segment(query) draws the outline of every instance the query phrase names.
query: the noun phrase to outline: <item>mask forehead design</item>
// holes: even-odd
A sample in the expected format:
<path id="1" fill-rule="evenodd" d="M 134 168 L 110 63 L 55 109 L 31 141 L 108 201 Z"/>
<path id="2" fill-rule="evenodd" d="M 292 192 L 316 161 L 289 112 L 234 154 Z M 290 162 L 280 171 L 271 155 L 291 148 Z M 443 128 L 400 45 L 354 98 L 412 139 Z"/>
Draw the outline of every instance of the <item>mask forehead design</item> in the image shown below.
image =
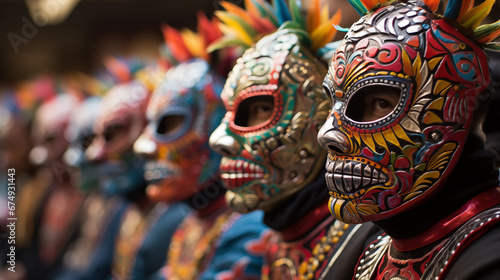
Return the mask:
<path id="1" fill-rule="evenodd" d="M 145 167 L 145 178 L 149 181 L 148 194 L 157 200 L 172 201 L 179 201 L 193 195 L 215 179 L 220 157 L 208 148 L 208 135 L 213 131 L 214 123 L 219 123 L 224 113 L 221 99 L 218 95 L 222 88 L 222 79 L 211 70 L 207 62 L 201 59 L 193 59 L 193 60 L 179 64 L 168 71 L 163 80 L 154 92 L 147 111 L 149 124 L 140 141 L 136 142 L 137 150 L 144 150 L 146 143 L 150 143 L 154 149 L 152 157 Z"/>
<path id="2" fill-rule="evenodd" d="M 224 155 L 220 165 L 221 177 L 228 191 L 226 197 L 231 207 L 239 212 L 246 212 L 258 209 L 270 209 L 285 198 L 299 190 L 315 178 L 323 163 L 324 155 L 315 138 L 319 127 L 326 117 L 329 104 L 321 89 L 322 78 L 327 70 L 300 42 L 296 34 L 286 30 L 282 30 L 261 39 L 254 48 L 249 49 L 238 61 L 229 76 L 223 91 L 222 96 L 228 111 L 221 125 L 212 135 L 210 141 L 211 147 Z M 254 98 L 268 96 L 273 100 L 274 108 L 270 117 L 260 124 L 248 126 L 240 123 L 237 119 L 245 103 Z"/>
<path id="3" fill-rule="evenodd" d="M 429 11 L 410 1 L 380 8 L 375 12 L 367 15 L 353 25 L 332 60 L 324 84 L 333 101 L 332 113 L 317 137 L 321 145 L 329 151 L 327 163 L 327 183 L 331 194 L 330 209 L 337 218 L 349 223 L 355 223 L 386 218 L 419 204 L 439 189 L 455 164 L 473 122 L 473 114 L 481 96 L 490 82 L 485 54 L 478 45 Z M 392 104 L 393 109 L 380 118 L 364 120 L 363 114 L 368 112 L 372 105 L 366 101 L 375 92 L 392 92 L 397 92 L 399 98 Z"/>

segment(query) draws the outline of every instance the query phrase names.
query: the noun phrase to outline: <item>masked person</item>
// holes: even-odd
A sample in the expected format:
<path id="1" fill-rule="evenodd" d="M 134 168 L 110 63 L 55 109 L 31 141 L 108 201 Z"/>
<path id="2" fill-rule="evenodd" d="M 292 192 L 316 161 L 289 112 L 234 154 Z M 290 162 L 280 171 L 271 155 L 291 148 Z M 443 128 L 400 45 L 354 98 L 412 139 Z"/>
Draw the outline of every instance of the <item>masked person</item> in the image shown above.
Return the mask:
<path id="1" fill-rule="evenodd" d="M 318 135 L 319 142 L 328 152 L 326 180 L 330 191 L 329 209 L 337 219 L 351 224 L 372 222 L 386 231 L 364 251 L 355 270 L 355 279 L 499 279 L 500 244 L 498 171 L 494 167 L 494 153 L 484 149 L 482 123 L 490 94 L 491 77 L 484 49 L 498 35 L 499 23 L 477 27 L 494 3 L 489 1 L 473 8 L 473 1 L 459 3 L 449 0 L 443 16 L 436 13 L 439 1 L 395 1 L 373 6 L 356 1 L 354 7 L 364 16 L 351 27 L 332 59 L 324 85 L 333 102 L 331 113 Z"/>
<path id="2" fill-rule="evenodd" d="M 72 170 L 69 166 L 65 165 L 62 159 L 63 154 L 68 145 L 64 132 L 69 121 L 70 113 L 79 103 L 79 98 L 71 94 L 54 94 L 42 103 L 36 112 L 33 121 L 31 133 L 31 138 L 33 142 L 33 147 L 30 152 L 30 161 L 37 166 L 37 172 L 31 183 L 25 186 L 18 197 L 20 209 L 19 213 L 20 227 L 31 231 L 28 245 L 18 252 L 19 270 L 21 274 L 25 271 L 27 279 L 44 279 L 60 265 L 61 258 L 76 229 L 79 211 L 83 201 L 83 197 L 72 183 L 69 176 Z"/>
<path id="3" fill-rule="evenodd" d="M 70 144 L 63 157 L 65 163 L 75 169 L 71 174 L 71 179 L 80 192 L 86 196 L 78 223 L 78 231 L 75 238 L 64 255 L 61 267 L 51 275 L 51 279 L 61 280 L 66 279 L 108 279 L 111 275 L 111 265 L 114 248 L 114 241 L 123 212 L 127 205 L 126 201 L 118 196 L 105 196 L 98 188 L 99 173 L 104 171 L 98 163 L 91 164 L 84 155 L 95 135 L 93 126 L 98 113 L 101 97 L 94 96 L 86 99 L 73 111 L 65 135 Z"/>
<path id="4" fill-rule="evenodd" d="M 143 177 L 144 161 L 133 152 L 133 144 L 146 124 L 145 113 L 147 103 L 150 97 L 151 82 L 144 66 L 141 62 L 132 59 L 128 60 L 114 58 L 110 58 L 105 61 L 107 68 L 115 77 L 119 77 L 117 84 L 110 89 L 103 97 L 94 126 L 95 135 L 85 153 L 89 161 L 94 164 L 99 164 L 100 169 L 98 183 L 100 189 L 107 197 L 120 196 L 127 201 L 127 206 L 119 222 L 117 234 L 114 238 L 114 243 L 112 255 L 111 274 L 114 279 L 147 279 L 154 276 L 157 270 L 161 268 L 172 233 L 184 216 L 184 206 L 179 204 L 158 204 L 150 200 L 146 195 L 145 191 L 146 183 Z"/>
<path id="5" fill-rule="evenodd" d="M 227 190 L 226 201 L 236 211 L 244 213 L 260 209 L 265 210 L 264 223 L 274 230 L 265 245 L 266 261 L 263 271 L 263 279 L 319 279 L 328 269 L 329 264 L 342 240 L 352 232 L 349 226 L 332 218 L 327 207 L 328 195 L 325 187 L 324 168 L 326 154 L 317 143 L 316 136 L 327 116 L 330 104 L 321 87 L 323 79 L 327 72 L 326 63 L 320 54 L 329 49 L 325 47 L 335 34 L 335 30 L 328 27 L 338 22 L 340 13 L 330 18 L 320 12 L 319 1 L 312 1 L 305 19 L 293 0 L 288 7 L 283 1 L 275 1 L 273 7 L 262 1 L 246 1 L 246 11 L 224 1 L 227 12 L 218 12 L 218 16 L 227 26 L 227 38 L 213 44 L 213 48 L 232 44 L 240 38 L 252 38 L 255 43 L 243 42 L 248 48 L 229 75 L 222 94 L 227 113 L 221 124 L 210 137 L 210 144 L 213 149 L 223 155 L 220 166 L 221 177 Z M 244 22 L 253 29 L 248 32 L 232 37 L 239 26 L 231 22 Z M 257 34 L 271 33 L 263 38 Z M 273 12 L 266 14 L 258 12 L 265 10 Z"/>
<path id="6" fill-rule="evenodd" d="M 220 52 L 217 57 L 208 55 L 205 50 L 206 46 L 221 35 L 215 23 L 208 20 L 201 11 L 198 15 L 198 33 L 188 30 L 179 31 L 169 26 L 163 28 L 166 43 L 162 51 L 170 68 L 154 91 L 147 110 L 149 123 L 134 147 L 136 152 L 148 158 L 144 174 L 149 184 L 147 191 L 150 198 L 171 203 L 183 201 L 190 205 L 194 211 L 182 222 L 172 238 L 164 271 L 167 279 L 250 279 L 259 279 L 262 262 L 262 256 L 257 248 L 266 227 L 261 223 L 262 213 L 254 213 L 250 215 L 241 215 L 228 209 L 224 200 L 224 192 L 219 179 L 218 168 L 220 157 L 209 149 L 208 142 L 209 135 L 220 121 L 225 112 L 219 96 L 223 85 L 222 73 L 228 68 L 227 63 L 233 62 L 231 53 Z"/>

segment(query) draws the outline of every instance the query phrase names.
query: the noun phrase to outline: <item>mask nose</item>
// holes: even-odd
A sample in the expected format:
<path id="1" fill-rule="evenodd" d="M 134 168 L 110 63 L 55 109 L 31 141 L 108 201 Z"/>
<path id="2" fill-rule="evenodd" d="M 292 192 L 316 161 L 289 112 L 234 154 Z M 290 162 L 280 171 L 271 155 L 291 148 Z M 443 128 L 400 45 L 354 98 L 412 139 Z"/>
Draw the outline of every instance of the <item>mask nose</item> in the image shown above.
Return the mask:
<path id="1" fill-rule="evenodd" d="M 142 133 L 139 137 L 135 142 L 133 146 L 133 149 L 136 154 L 147 159 L 152 159 L 157 158 L 158 154 L 158 149 L 157 144 L 146 135 L 146 133 Z"/>
<path id="2" fill-rule="evenodd" d="M 317 138 L 320 145 L 326 150 L 333 153 L 338 154 L 347 154 L 350 150 L 350 142 L 347 136 L 339 130 L 332 125 L 334 120 L 332 117 L 329 117 L 327 121 L 323 125 L 318 133 L 318 137 Z"/>
<path id="3" fill-rule="evenodd" d="M 85 152 L 85 157 L 91 162 L 96 163 L 104 161 L 106 157 L 105 154 L 105 140 L 100 137 L 96 137 L 88 148 Z"/>
<path id="4" fill-rule="evenodd" d="M 240 144 L 236 140 L 235 138 L 231 136 L 226 133 L 227 125 L 221 124 L 211 135 L 209 139 L 209 144 L 211 149 L 220 154 L 224 156 L 231 157 L 237 156 L 241 148 Z"/>

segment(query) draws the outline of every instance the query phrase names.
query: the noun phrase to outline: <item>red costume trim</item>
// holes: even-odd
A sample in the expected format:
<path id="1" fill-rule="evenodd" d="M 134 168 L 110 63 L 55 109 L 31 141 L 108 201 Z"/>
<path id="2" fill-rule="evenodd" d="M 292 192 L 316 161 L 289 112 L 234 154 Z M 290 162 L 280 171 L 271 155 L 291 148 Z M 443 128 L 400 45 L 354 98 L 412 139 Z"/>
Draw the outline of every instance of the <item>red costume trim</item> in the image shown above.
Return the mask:
<path id="1" fill-rule="evenodd" d="M 500 186 L 486 191 L 474 197 L 456 211 L 446 217 L 422 233 L 414 237 L 403 239 L 397 239 L 393 238 L 392 241 L 395 248 L 399 251 L 411 251 L 428 245 L 444 237 L 465 223 L 465 222 L 479 213 L 491 207 L 500 203 Z"/>

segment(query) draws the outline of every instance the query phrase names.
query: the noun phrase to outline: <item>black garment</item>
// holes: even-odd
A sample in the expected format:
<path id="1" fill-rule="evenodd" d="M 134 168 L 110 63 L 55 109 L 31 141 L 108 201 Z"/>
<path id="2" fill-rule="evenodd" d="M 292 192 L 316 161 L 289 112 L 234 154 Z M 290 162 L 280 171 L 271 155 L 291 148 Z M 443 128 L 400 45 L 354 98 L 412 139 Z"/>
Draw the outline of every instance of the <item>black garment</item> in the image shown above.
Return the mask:
<path id="1" fill-rule="evenodd" d="M 340 245 L 345 243 L 345 247 L 338 250 L 342 250 L 333 264 L 328 267 L 328 271 L 323 279 L 348 280 L 352 280 L 355 270 L 356 265 L 361 255 L 366 247 L 380 236 L 383 232 L 382 230 L 372 223 L 367 223 L 354 226 L 352 230 L 346 233 L 339 242 Z"/>
<path id="2" fill-rule="evenodd" d="M 326 170 L 323 168 L 315 180 L 292 196 L 279 206 L 270 211 L 265 212 L 264 219 L 264 224 L 275 230 L 280 231 L 289 227 L 295 223 L 320 204 L 327 203 L 329 196 L 326 184 L 325 177 Z"/>
<path id="3" fill-rule="evenodd" d="M 445 280 L 496 280 L 500 279 L 500 224 L 497 224 L 472 243 L 463 251 L 454 263 L 450 270 L 446 275 Z"/>

